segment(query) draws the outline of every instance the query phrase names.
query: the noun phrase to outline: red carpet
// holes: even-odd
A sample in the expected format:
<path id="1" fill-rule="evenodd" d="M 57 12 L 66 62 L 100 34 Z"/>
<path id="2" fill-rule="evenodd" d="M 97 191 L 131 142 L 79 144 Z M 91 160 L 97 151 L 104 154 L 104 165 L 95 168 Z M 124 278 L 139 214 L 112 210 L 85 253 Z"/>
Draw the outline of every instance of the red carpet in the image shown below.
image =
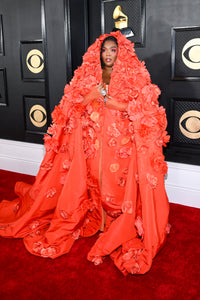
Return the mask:
<path id="1" fill-rule="evenodd" d="M 104 300 L 114 299 L 127 300 L 132 299 L 159 300 L 163 299 L 170 300 L 189 299 L 193 300 L 200 299 L 200 210 L 198 209 L 174 204 L 171 204 L 170 222 L 172 225 L 171 233 L 168 238 L 167 243 L 154 260 L 153 265 L 149 273 L 142 275 L 129 275 L 125 277 L 117 270 L 110 258 L 106 258 L 103 264 L 99 266 L 95 266 L 86 259 L 87 253 L 97 237 L 86 238 L 76 241 L 70 253 L 54 260 L 36 257 L 28 253 L 25 248 L 21 239 L 10 239 L 0 238 L 0 299 L 37 299 L 92 300 L 100 299 Z M 14 183 L 18 180 L 22 180 L 28 183 L 32 183 L 35 179 L 30 176 L 4 171 L 0 171 L 0 200 L 4 198 L 13 199 L 14 195 L 13 191 Z"/>

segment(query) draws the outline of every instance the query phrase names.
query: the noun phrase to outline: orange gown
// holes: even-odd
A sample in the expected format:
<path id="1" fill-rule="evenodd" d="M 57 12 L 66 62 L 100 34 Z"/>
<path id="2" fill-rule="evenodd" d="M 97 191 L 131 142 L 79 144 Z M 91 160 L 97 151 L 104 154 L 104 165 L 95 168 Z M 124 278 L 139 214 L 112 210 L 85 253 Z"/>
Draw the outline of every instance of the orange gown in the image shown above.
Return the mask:
<path id="1" fill-rule="evenodd" d="M 15 191 L 18 197 L 12 201 L 3 200 L 0 204 L 0 236 L 23 238 L 25 246 L 32 254 L 44 257 L 55 258 L 68 252 L 76 239 L 93 235 L 98 232 L 102 222 L 102 207 L 106 211 L 107 217 L 104 231 L 88 253 L 88 260 L 97 265 L 103 262 L 103 258 L 109 254 L 115 264 L 123 274 L 144 274 L 150 269 L 153 259 L 164 243 L 169 232 L 168 216 L 169 212 L 169 205 L 164 184 L 164 176 L 167 171 L 167 166 L 161 149 L 169 139 L 165 130 L 167 123 L 164 107 L 159 107 L 158 98 L 160 91 L 156 85 L 152 84 L 149 74 L 143 63 L 139 61 L 135 53 L 132 43 L 119 32 L 110 33 L 118 39 L 118 56 L 114 65 L 109 86 L 109 94 L 118 101 L 129 104 L 126 112 L 106 108 L 103 97 L 89 103 L 85 108 L 82 104 L 83 97 L 96 85 L 102 82 L 102 72 L 100 60 L 100 52 L 101 44 L 107 34 L 100 37 L 88 50 L 84 56 L 82 65 L 77 69 L 71 82 L 66 85 L 62 99 L 52 114 L 53 123 L 49 128 L 45 140 L 46 153 L 35 181 L 32 186 L 19 182 L 15 185 Z"/>

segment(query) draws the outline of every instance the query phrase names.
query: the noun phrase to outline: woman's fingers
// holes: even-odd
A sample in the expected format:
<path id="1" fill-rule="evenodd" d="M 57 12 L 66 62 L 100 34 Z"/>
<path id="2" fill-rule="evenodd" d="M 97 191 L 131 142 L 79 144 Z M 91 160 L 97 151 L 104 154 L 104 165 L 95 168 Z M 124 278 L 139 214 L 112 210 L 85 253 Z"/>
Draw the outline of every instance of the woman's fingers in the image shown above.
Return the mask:
<path id="1" fill-rule="evenodd" d="M 98 87 L 98 89 L 102 96 L 105 96 L 106 94 L 106 92 L 103 84 L 99 84 Z"/>
<path id="2" fill-rule="evenodd" d="M 104 85 L 103 84 L 99 84 L 98 87 L 99 91 L 103 90 L 104 89 Z"/>

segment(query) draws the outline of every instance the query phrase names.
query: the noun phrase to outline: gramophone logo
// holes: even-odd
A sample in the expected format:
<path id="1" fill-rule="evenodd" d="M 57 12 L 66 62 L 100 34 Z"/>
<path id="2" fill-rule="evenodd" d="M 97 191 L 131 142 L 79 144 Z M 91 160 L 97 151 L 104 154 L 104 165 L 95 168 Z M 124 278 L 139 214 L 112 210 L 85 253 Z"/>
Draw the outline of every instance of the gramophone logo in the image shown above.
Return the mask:
<path id="1" fill-rule="evenodd" d="M 185 44 L 182 50 L 182 59 L 185 65 L 189 68 L 195 70 L 199 70 L 200 68 L 200 38 L 195 38 L 193 39 L 192 39 Z"/>
<path id="2" fill-rule="evenodd" d="M 117 5 L 114 10 L 113 13 L 113 18 L 115 21 L 115 26 L 114 30 L 120 30 L 122 34 L 123 34 L 127 37 L 133 37 L 134 35 L 134 33 L 130 27 L 128 27 L 128 16 L 123 13 L 122 11 L 122 7 L 119 5 Z"/>
<path id="3" fill-rule="evenodd" d="M 43 70 L 44 66 L 44 57 L 42 53 L 42 52 L 37 49 L 33 49 L 29 51 L 26 58 L 26 63 L 29 70 L 33 73 L 37 74 L 41 72 Z"/>

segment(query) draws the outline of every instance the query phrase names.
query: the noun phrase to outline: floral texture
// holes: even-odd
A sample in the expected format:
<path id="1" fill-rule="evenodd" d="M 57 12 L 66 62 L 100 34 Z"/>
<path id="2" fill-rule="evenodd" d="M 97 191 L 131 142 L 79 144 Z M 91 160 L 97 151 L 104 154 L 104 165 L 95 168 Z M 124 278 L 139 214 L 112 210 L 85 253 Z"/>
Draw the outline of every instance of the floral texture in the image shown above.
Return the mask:
<path id="1" fill-rule="evenodd" d="M 152 158 L 151 159 L 151 163 L 153 167 L 156 172 L 159 172 L 163 174 L 166 174 L 168 169 L 167 164 L 164 160 L 164 155 L 162 155 L 154 154 Z"/>
<path id="2" fill-rule="evenodd" d="M 125 213 L 132 214 L 133 210 L 133 205 L 131 201 L 124 201 L 122 205 L 122 212 Z"/>
<path id="3" fill-rule="evenodd" d="M 64 210 L 60 210 L 59 213 L 60 211 L 60 216 L 64 219 L 68 219 L 69 217 L 68 213 Z"/>
<path id="4" fill-rule="evenodd" d="M 40 224 L 39 220 L 37 220 L 33 221 L 30 225 L 29 223 L 29 228 L 32 230 L 36 229 Z"/>
<path id="5" fill-rule="evenodd" d="M 144 230 L 142 218 L 138 216 L 136 219 L 135 223 L 135 227 L 136 225 L 138 235 L 143 239 L 144 235 Z"/>
<path id="6" fill-rule="evenodd" d="M 152 174 L 147 173 L 146 177 L 148 182 L 153 189 L 157 187 L 158 179 L 157 177 Z"/>
<path id="7" fill-rule="evenodd" d="M 128 147 L 121 147 L 121 148 L 117 150 L 115 154 L 115 158 L 127 158 L 131 155 L 132 151 L 132 148 Z"/>
<path id="8" fill-rule="evenodd" d="M 51 198 L 54 197 L 55 193 L 56 195 L 56 189 L 57 188 L 53 187 L 51 188 L 47 191 L 46 196 L 47 198 Z"/>
<path id="9" fill-rule="evenodd" d="M 52 113 L 53 122 L 44 138 L 46 153 L 35 182 L 33 186 L 25 185 L 23 190 L 16 186 L 16 193 L 22 198 L 13 203 L 5 200 L 0 203 L 0 221 L 0 231 L 3 236 L 24 237 L 25 246 L 32 254 L 46 257 L 55 258 L 68 252 L 79 237 L 86 237 L 94 235 L 98 232 L 102 224 L 104 211 L 107 213 L 105 229 L 88 253 L 88 259 L 97 265 L 102 263 L 105 255 L 111 255 L 116 266 L 125 274 L 143 274 L 149 271 L 153 259 L 165 241 L 170 228 L 168 224 L 168 201 L 164 187 L 163 174 L 168 170 L 162 154 L 162 148 L 169 140 L 166 130 L 167 121 L 164 108 L 158 106 L 159 88 L 151 83 L 150 75 L 146 69 L 144 62 L 140 62 L 135 53 L 132 43 L 118 31 L 110 34 L 117 38 L 118 48 L 118 55 L 113 67 L 108 90 L 109 95 L 121 106 L 127 107 L 126 111 L 111 109 L 106 105 L 101 95 L 85 106 L 82 102 L 85 96 L 97 85 L 102 83 L 102 71 L 100 57 L 102 42 L 109 34 L 102 35 L 89 48 L 84 56 L 82 65 L 76 70 L 70 83 L 65 86 L 63 96 L 59 104 Z"/>

